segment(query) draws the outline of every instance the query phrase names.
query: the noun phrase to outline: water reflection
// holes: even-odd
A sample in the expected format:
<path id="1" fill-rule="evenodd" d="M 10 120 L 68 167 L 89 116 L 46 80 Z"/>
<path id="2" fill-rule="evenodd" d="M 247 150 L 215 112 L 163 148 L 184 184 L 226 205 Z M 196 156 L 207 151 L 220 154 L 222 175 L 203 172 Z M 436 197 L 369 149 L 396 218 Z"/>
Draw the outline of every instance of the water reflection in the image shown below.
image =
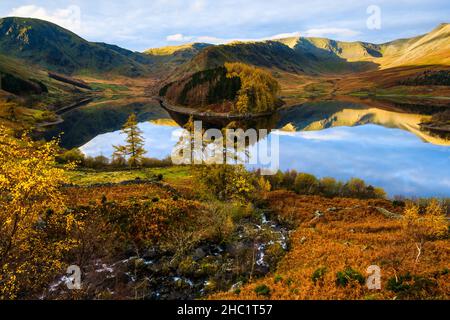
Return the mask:
<path id="1" fill-rule="evenodd" d="M 347 102 L 329 102 L 309 103 L 283 111 L 277 116 L 259 125 L 268 129 L 279 128 L 268 136 L 269 140 L 276 134 L 280 142 L 280 170 L 294 169 L 315 174 L 318 177 L 331 176 L 341 180 L 347 180 L 353 177 L 359 177 L 376 186 L 383 187 L 389 195 L 424 196 L 450 196 L 450 153 L 449 142 L 420 131 L 419 123 L 430 116 L 413 113 L 406 113 L 396 110 L 389 110 Z M 113 151 L 112 145 L 122 144 L 124 137 L 117 131 L 131 112 L 137 112 L 146 141 L 145 149 L 149 151 L 148 156 L 162 159 L 170 155 L 179 138 L 180 119 L 173 120 L 156 104 L 135 104 L 106 108 L 100 107 L 95 111 L 87 107 L 72 111 L 69 117 L 65 136 L 72 146 L 82 145 L 81 150 L 89 156 L 101 155 L 110 156 Z"/>
<path id="2" fill-rule="evenodd" d="M 45 139 L 50 139 L 61 134 L 61 145 L 65 148 L 69 149 L 82 146 L 99 135 L 119 130 L 131 113 L 136 113 L 139 121 L 143 122 L 152 119 L 170 119 L 170 116 L 154 102 L 152 102 L 147 99 L 136 98 L 132 99 L 113 101 L 99 101 L 68 112 L 63 115 L 64 122 L 47 131 L 44 135 Z"/>

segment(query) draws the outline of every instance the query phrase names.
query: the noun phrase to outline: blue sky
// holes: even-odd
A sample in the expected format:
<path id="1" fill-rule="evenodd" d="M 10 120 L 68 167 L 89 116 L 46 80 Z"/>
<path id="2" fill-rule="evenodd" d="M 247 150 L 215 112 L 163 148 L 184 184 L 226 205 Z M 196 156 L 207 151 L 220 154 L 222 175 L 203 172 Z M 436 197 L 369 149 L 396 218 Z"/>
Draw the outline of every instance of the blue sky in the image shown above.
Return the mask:
<path id="1" fill-rule="evenodd" d="M 0 5 L 0 16 L 13 16 L 36 17 L 54 22 L 75 32 L 88 40 L 105 42 L 118 45 L 132 50 L 141 51 L 148 48 L 196 41 L 216 43 L 223 43 L 234 40 L 249 40 L 268 39 L 282 35 L 322 36 L 340 40 L 360 40 L 379 43 L 403 37 L 409 37 L 428 32 L 442 22 L 450 22 L 450 0 L 402 0 L 396 1 L 378 0 L 342 0 L 338 1 L 322 0 L 143 0 L 71 0 L 1 0 Z M 381 11 L 381 29 L 369 29 L 366 24 L 369 17 L 367 9 L 375 4 Z"/>

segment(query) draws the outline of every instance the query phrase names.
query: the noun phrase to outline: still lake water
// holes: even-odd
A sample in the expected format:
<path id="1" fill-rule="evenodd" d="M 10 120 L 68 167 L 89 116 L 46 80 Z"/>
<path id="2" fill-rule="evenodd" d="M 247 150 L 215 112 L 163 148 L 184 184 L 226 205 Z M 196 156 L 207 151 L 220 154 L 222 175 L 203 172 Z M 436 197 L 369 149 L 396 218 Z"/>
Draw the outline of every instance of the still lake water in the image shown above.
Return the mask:
<path id="1" fill-rule="evenodd" d="M 275 129 L 269 136 L 269 140 L 275 135 L 279 137 L 280 170 L 296 169 L 297 171 L 311 173 L 319 177 L 329 176 L 344 181 L 354 177 L 358 177 L 375 186 L 384 188 L 390 196 L 398 195 L 427 197 L 431 196 L 450 197 L 450 147 L 447 141 L 427 135 L 417 128 L 424 116 L 410 113 L 402 113 L 335 101 L 329 102 L 310 103 L 290 109 L 282 113 L 276 122 Z M 163 110 L 156 110 L 156 105 L 146 106 L 145 112 L 137 113 L 141 122 L 138 127 L 143 131 L 148 152 L 146 156 L 161 159 L 169 156 L 178 140 L 180 129 Z M 89 122 L 92 117 L 92 109 L 88 106 L 76 111 L 78 120 L 80 113 L 86 112 L 85 121 L 79 125 L 90 125 L 94 130 L 75 141 L 68 139 L 66 143 L 72 147 L 76 145 L 88 156 L 102 155 L 110 157 L 113 151 L 112 145 L 123 144 L 124 136 L 120 134 L 119 128 L 129 113 L 143 110 L 134 105 L 132 109 L 120 108 L 125 113 L 114 127 L 103 128 L 102 125 L 95 126 Z M 66 119 L 70 124 L 72 114 L 68 113 Z M 99 112 L 103 112 L 104 108 L 98 108 Z"/>

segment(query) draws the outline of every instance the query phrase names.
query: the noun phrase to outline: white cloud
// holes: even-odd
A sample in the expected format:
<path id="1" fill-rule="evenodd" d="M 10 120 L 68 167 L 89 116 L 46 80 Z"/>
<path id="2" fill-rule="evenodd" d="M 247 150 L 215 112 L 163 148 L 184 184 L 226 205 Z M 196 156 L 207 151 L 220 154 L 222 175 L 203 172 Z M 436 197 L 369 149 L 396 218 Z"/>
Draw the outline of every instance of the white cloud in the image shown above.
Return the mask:
<path id="1" fill-rule="evenodd" d="M 312 37 L 323 37 L 333 35 L 331 36 L 346 37 L 352 37 L 356 36 L 360 34 L 360 32 L 345 28 L 317 28 L 313 29 L 309 29 L 303 33 L 305 36 Z"/>
<path id="2" fill-rule="evenodd" d="M 68 6 L 67 8 L 57 9 L 53 11 L 49 11 L 42 7 L 37 6 L 33 5 L 25 5 L 12 9 L 7 16 L 21 17 L 30 18 L 35 18 L 44 20 L 52 22 L 72 31 L 77 32 L 81 31 L 81 12 L 80 7 L 73 5 Z"/>
<path id="3" fill-rule="evenodd" d="M 415 0 L 397 2 L 382 0 L 383 16 L 383 32 L 369 32 L 366 27 L 366 9 L 370 1 L 343 0 L 339 1 L 319 0 L 304 0 L 300 1 L 284 0 L 256 0 L 252 1 L 232 0 L 142 0 L 122 1 L 100 0 L 60 0 L 56 1 L 44 0 L 35 1 L 29 0 L 0 0 L 1 15 L 27 16 L 49 20 L 73 31 L 90 41 L 98 41 L 116 44 L 130 49 L 142 51 L 150 47 L 163 46 L 170 42 L 189 42 L 201 41 L 215 43 L 226 43 L 234 40 L 249 41 L 270 35 L 263 40 L 293 36 L 321 36 L 343 40 L 362 40 L 372 42 L 381 42 L 426 32 L 439 22 L 447 20 L 448 0 L 431 0 L 426 3 Z M 71 18 L 70 2 L 82 7 L 82 24 L 76 23 Z M 173 35 L 181 33 L 182 37 L 170 37 L 171 41 L 166 40 L 167 35 Z M 35 5 L 22 6 L 26 3 Z M 291 33 L 282 32 L 298 31 Z"/>
<path id="4" fill-rule="evenodd" d="M 195 0 L 191 6 L 191 9 L 195 12 L 199 12 L 205 9 L 206 5 L 206 4 L 205 0 Z"/>
<path id="5" fill-rule="evenodd" d="M 318 28 L 316 29 L 310 29 L 304 32 L 297 31 L 289 33 L 284 33 L 278 34 L 271 36 L 259 38 L 248 38 L 225 39 L 212 36 L 189 36 L 181 34 L 176 34 L 167 36 L 165 40 L 172 42 L 202 42 L 214 44 L 224 44 L 237 41 L 242 42 L 247 42 L 264 41 L 282 39 L 287 38 L 304 36 L 307 37 L 315 37 L 336 36 L 342 38 L 350 38 L 360 34 L 360 32 L 349 29 L 341 28 Z"/>
<path id="6" fill-rule="evenodd" d="M 176 34 L 170 35 L 166 37 L 166 40 L 170 42 L 196 42 L 209 43 L 216 44 L 227 43 L 234 40 L 226 39 L 221 39 L 216 37 L 208 36 L 187 36 L 180 33 Z"/>
<path id="7" fill-rule="evenodd" d="M 301 36 L 301 32 L 293 32 L 289 33 L 283 33 L 275 35 L 265 39 L 266 40 L 282 39 L 285 38 L 297 37 Z"/>
<path id="8" fill-rule="evenodd" d="M 170 35 L 166 37 L 166 40 L 172 42 L 185 42 L 190 41 L 194 38 L 189 36 L 184 36 L 184 35 L 179 33 L 177 34 Z"/>

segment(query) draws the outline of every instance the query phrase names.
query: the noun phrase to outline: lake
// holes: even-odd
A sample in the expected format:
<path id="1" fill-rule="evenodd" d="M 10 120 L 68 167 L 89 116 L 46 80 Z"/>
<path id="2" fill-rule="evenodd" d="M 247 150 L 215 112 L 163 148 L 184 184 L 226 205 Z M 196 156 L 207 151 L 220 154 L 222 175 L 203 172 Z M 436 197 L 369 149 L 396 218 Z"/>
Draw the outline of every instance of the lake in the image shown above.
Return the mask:
<path id="1" fill-rule="evenodd" d="M 384 188 L 389 196 L 450 197 L 450 142 L 420 131 L 419 124 L 426 115 L 382 109 L 367 105 L 336 101 L 308 103 L 282 111 L 274 121 L 274 127 L 268 138 L 269 142 L 275 136 L 279 140 L 280 170 L 294 169 L 298 171 L 311 173 L 319 177 L 332 177 L 344 181 L 354 177 L 358 177 L 375 186 Z M 180 127 L 169 115 L 156 104 L 143 101 L 129 101 L 125 104 L 106 102 L 89 105 L 72 111 L 64 115 L 65 122 L 48 134 L 52 137 L 63 130 L 62 142 L 65 147 L 78 147 L 88 156 L 102 155 L 110 157 L 113 151 L 113 145 L 123 144 L 124 136 L 120 134 L 120 128 L 131 112 L 136 112 L 146 141 L 145 148 L 149 153 L 145 156 L 162 159 L 170 155 L 178 140 Z"/>

